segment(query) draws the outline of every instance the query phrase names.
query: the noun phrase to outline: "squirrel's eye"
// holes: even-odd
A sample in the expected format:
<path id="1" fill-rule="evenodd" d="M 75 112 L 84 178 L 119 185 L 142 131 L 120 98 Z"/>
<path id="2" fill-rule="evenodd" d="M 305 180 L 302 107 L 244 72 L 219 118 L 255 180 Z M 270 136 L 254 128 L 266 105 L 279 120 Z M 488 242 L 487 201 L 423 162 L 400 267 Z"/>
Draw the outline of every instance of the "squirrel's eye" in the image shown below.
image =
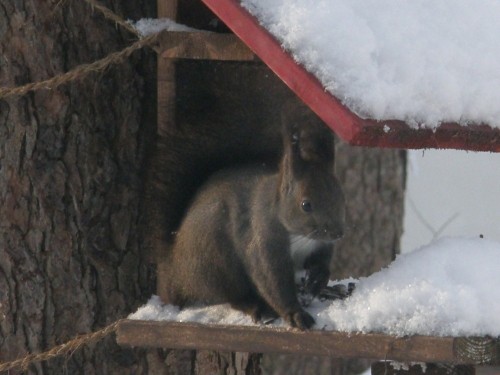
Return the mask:
<path id="1" fill-rule="evenodd" d="M 313 208 L 311 203 L 307 200 L 303 200 L 301 204 L 303 211 L 310 213 L 308 212 L 312 212 Z"/>

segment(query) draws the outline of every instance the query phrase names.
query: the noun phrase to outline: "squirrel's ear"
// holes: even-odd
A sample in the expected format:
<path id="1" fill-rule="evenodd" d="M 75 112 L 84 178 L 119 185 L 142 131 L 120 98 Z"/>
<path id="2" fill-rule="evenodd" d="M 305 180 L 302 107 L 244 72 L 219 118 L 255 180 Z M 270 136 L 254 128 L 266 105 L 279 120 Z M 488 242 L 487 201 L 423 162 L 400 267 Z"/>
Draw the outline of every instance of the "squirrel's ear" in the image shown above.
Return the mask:
<path id="1" fill-rule="evenodd" d="M 308 167 L 309 161 L 303 158 L 302 151 L 302 145 L 300 137 L 298 133 L 294 133 L 298 136 L 295 138 L 292 137 L 292 142 L 289 149 L 291 154 L 290 160 L 292 173 L 295 178 L 299 179 L 303 176 L 304 172 Z"/>
<path id="2" fill-rule="evenodd" d="M 316 163 L 324 163 L 333 162 L 334 156 L 334 144 L 332 136 L 328 131 L 322 131 L 324 132 L 311 133 L 301 138 L 299 142 L 299 150 L 301 159 L 307 162 Z"/>
<path id="3" fill-rule="evenodd" d="M 288 146 L 285 146 L 285 152 L 290 152 L 290 163 L 292 173 L 295 178 L 299 179 L 305 175 L 309 169 L 322 169 L 326 173 L 330 172 L 333 173 L 334 167 L 334 143 L 333 136 L 329 131 L 313 132 L 308 130 L 298 133 L 298 139 L 294 139 Z"/>
<path id="4" fill-rule="evenodd" d="M 333 165 L 334 155 L 334 150 L 333 133 L 302 103 L 296 100 L 285 102 L 281 110 L 281 122 L 284 145 L 284 152 L 288 154 L 288 159 L 291 164 L 292 172 L 296 178 L 302 176 L 304 170 L 311 167 L 311 164 L 322 164 L 328 168 Z"/>

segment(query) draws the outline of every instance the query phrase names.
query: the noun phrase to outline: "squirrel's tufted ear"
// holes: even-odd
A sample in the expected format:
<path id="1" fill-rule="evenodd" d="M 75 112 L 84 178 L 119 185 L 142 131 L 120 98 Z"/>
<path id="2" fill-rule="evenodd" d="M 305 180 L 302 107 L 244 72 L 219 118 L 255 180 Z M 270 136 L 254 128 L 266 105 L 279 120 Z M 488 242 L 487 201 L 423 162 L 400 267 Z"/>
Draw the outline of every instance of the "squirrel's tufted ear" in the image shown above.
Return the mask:
<path id="1" fill-rule="evenodd" d="M 314 129 L 314 125 L 311 125 L 310 129 L 306 128 L 299 140 L 299 155 L 302 160 L 313 163 L 326 163 L 333 162 L 334 158 L 334 145 L 333 136 L 329 130 L 325 128 L 325 129 L 318 128 Z"/>
<path id="2" fill-rule="evenodd" d="M 334 139 L 333 132 L 306 106 L 302 103 L 295 100 L 284 104 L 281 110 L 281 122 L 284 146 L 285 158 L 289 164 L 290 170 L 293 176 L 300 179 L 304 172 L 312 163 L 317 166 L 321 165 L 333 171 L 334 157 Z"/>

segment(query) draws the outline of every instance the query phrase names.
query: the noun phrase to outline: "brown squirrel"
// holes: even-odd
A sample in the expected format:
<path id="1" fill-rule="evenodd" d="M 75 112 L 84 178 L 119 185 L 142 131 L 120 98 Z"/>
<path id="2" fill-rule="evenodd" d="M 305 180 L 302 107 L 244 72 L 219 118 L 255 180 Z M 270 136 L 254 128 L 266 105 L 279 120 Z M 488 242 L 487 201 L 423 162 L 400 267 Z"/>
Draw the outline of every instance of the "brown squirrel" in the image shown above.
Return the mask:
<path id="1" fill-rule="evenodd" d="M 226 169 L 216 173 L 199 189 L 187 210 L 174 239 L 172 247 L 158 264 L 159 280 L 158 292 L 164 302 L 184 306 L 197 302 L 212 304 L 226 303 L 251 315 L 256 322 L 264 315 L 280 316 L 293 327 L 306 330 L 314 324 L 314 319 L 299 305 L 293 270 L 305 268 L 311 273 L 309 289 L 315 295 L 327 283 L 333 242 L 343 235 L 345 208 L 343 193 L 333 173 L 334 155 L 333 133 L 321 124 L 304 121 L 295 112 L 285 110 L 282 120 L 283 154 L 278 171 L 263 164 Z"/>

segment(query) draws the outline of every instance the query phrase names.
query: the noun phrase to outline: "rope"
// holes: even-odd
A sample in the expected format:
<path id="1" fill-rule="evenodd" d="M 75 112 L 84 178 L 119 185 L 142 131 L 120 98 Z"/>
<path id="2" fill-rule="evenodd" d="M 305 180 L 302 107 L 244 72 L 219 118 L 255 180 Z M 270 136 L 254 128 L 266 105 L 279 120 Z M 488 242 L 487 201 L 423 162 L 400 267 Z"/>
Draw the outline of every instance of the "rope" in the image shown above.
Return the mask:
<path id="1" fill-rule="evenodd" d="M 30 354 L 22 358 L 10 362 L 0 363 L 0 372 L 7 371 L 17 367 L 21 367 L 23 371 L 27 370 L 30 364 L 37 362 L 45 361 L 63 355 L 74 352 L 82 346 L 99 341 L 108 335 L 116 331 L 117 327 L 124 319 L 121 319 L 98 331 L 91 333 L 81 335 L 63 344 L 56 346 L 48 351 L 36 354 Z"/>
<path id="2" fill-rule="evenodd" d="M 101 5 L 94 0 L 85 0 L 92 8 L 97 10 L 101 12 L 104 17 L 114 22 L 130 32 L 140 38 L 140 35 L 136 29 L 129 23 L 125 21 L 120 17 L 107 8 Z"/>
<path id="3" fill-rule="evenodd" d="M 109 19 L 128 30 L 140 39 L 130 46 L 118 52 L 113 53 L 102 59 L 89 64 L 80 65 L 72 70 L 53 77 L 44 81 L 29 83 L 25 85 L 16 87 L 0 87 L 0 99 L 13 96 L 21 96 L 29 92 L 44 89 L 53 89 L 68 82 L 85 77 L 91 73 L 105 70 L 108 66 L 124 62 L 133 52 L 146 46 L 154 44 L 161 33 L 161 31 L 143 38 L 141 38 L 137 30 L 131 25 L 107 8 L 101 5 L 94 0 L 84 0 L 95 9 L 102 13 L 105 18 Z"/>
<path id="4" fill-rule="evenodd" d="M 0 88 L 0 99 L 11 96 L 16 96 L 23 95 L 31 91 L 43 89 L 53 89 L 67 82 L 82 78 L 94 72 L 102 71 L 111 65 L 121 63 L 127 59 L 134 51 L 141 49 L 146 46 L 153 44 L 162 32 L 150 35 L 149 35 L 149 36 L 139 40 L 130 46 L 118 52 L 113 53 L 102 59 L 89 64 L 83 64 L 65 73 L 53 77 L 44 81 L 30 83 L 22 86 L 9 88 Z"/>

